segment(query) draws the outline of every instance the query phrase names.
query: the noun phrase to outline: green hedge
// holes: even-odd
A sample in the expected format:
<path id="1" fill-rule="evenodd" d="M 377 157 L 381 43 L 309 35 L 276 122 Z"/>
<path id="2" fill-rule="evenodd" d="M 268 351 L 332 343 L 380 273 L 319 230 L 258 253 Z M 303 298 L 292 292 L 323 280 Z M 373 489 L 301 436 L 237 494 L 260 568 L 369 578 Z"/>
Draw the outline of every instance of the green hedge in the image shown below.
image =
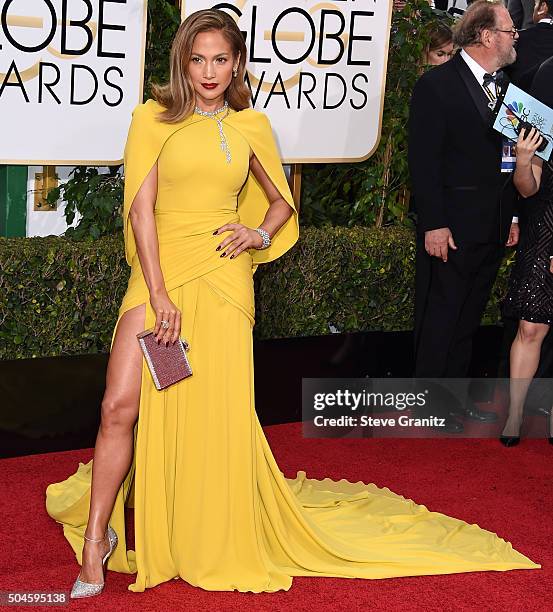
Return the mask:
<path id="1" fill-rule="evenodd" d="M 343 331 L 411 329 L 414 274 L 414 239 L 410 230 L 397 226 L 389 228 L 303 228 L 299 243 L 278 261 L 259 267 L 255 275 L 256 293 L 256 322 L 254 333 L 258 339 L 328 334 L 330 324 Z M 108 352 L 117 314 L 126 286 L 129 269 L 124 259 L 122 238 L 109 236 L 90 242 L 77 242 L 61 237 L 0 239 L 0 359 Z M 505 261 L 483 323 L 498 323 L 498 300 L 504 291 L 509 260 Z"/>

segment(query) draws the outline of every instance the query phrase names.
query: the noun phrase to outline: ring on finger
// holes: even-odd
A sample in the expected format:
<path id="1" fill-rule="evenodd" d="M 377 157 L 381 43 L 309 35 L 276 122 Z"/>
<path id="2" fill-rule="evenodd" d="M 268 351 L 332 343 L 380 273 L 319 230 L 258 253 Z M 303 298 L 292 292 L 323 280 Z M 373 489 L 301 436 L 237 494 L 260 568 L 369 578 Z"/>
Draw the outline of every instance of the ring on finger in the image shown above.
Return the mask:
<path id="1" fill-rule="evenodd" d="M 169 321 L 163 320 L 162 319 L 161 324 L 162 328 L 167 329 L 168 329 L 170 325 Z"/>

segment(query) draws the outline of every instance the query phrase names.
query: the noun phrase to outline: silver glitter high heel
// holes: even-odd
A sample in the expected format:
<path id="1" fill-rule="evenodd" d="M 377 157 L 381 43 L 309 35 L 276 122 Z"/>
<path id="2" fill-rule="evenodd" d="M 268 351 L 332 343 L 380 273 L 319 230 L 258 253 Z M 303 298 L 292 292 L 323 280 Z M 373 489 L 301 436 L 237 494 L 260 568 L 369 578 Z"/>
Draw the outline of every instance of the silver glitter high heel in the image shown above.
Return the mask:
<path id="1" fill-rule="evenodd" d="M 70 596 L 72 598 L 81 598 L 94 596 L 100 594 L 104 587 L 104 582 L 97 584 L 84 582 L 77 578 L 72 588 Z M 110 546 L 109 550 L 102 559 L 102 566 L 103 570 L 106 562 L 118 543 L 118 538 L 116 533 L 109 524 L 108 527 L 107 534 Z M 84 536 L 85 539 L 92 542 L 102 542 L 105 538 L 97 539 L 92 539 Z"/>

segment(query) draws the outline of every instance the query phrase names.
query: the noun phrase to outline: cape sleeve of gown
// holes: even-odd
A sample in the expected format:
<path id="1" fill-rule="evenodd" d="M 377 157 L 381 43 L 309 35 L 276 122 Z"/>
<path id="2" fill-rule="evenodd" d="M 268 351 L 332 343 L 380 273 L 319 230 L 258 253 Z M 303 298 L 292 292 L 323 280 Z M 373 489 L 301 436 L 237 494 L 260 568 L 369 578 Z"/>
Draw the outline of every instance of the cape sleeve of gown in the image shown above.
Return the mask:
<path id="1" fill-rule="evenodd" d="M 269 119 L 265 114 L 253 109 L 246 109 L 228 117 L 227 122 L 238 130 L 248 142 L 255 155 L 269 177 L 284 199 L 292 209 L 292 214 L 274 236 L 271 240 L 271 245 L 266 249 L 261 250 L 251 249 L 255 272 L 257 265 L 275 260 L 286 252 L 297 242 L 299 235 L 298 212 L 282 165 L 280 156 Z M 252 228 L 258 227 L 263 221 L 270 204 L 265 192 L 251 171 L 238 199 L 238 211 L 241 223 Z"/>
<path id="2" fill-rule="evenodd" d="M 142 184 L 157 159 L 163 143 L 161 130 L 156 128 L 153 114 L 147 104 L 140 104 L 133 110 L 131 122 L 124 151 L 124 178 L 123 229 L 126 261 L 130 266 L 136 251 L 136 242 L 129 218 L 129 214 L 132 203 Z"/>

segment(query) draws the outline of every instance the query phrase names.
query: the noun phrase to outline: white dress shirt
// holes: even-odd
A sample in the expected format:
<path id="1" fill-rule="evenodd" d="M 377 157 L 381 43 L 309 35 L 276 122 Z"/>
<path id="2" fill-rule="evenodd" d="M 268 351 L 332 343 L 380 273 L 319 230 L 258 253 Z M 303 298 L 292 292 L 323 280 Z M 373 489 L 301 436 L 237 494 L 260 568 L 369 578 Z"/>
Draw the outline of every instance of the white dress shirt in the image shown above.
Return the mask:
<path id="1" fill-rule="evenodd" d="M 481 66 L 463 49 L 459 52 L 461 56 L 467 64 L 469 68 L 481 86 L 484 92 L 486 93 L 483 84 L 485 74 L 488 74 L 486 70 Z M 491 75 L 495 77 L 496 72 L 491 73 Z"/>

